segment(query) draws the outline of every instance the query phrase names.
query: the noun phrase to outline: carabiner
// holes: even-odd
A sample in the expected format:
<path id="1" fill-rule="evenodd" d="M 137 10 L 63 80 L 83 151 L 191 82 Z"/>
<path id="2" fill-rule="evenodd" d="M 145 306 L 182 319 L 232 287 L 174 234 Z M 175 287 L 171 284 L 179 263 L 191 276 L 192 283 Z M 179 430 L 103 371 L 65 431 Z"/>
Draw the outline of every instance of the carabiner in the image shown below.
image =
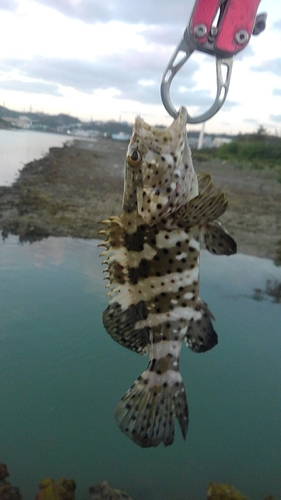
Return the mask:
<path id="1" fill-rule="evenodd" d="M 260 0 L 197 0 L 188 25 L 180 42 L 171 58 L 162 78 L 160 91 L 163 104 L 170 115 L 176 117 L 178 113 L 171 102 L 170 93 L 171 84 L 175 75 L 195 50 L 201 51 L 216 56 L 216 64 L 217 91 L 214 103 L 209 110 L 197 117 L 188 116 L 187 123 L 198 123 L 208 120 L 221 108 L 226 98 L 229 87 L 234 55 L 246 47 L 250 39 L 251 34 L 259 34 L 265 27 L 266 14 L 259 14 L 256 18 L 256 13 Z M 225 77 L 223 77 L 222 66 L 226 66 Z"/>

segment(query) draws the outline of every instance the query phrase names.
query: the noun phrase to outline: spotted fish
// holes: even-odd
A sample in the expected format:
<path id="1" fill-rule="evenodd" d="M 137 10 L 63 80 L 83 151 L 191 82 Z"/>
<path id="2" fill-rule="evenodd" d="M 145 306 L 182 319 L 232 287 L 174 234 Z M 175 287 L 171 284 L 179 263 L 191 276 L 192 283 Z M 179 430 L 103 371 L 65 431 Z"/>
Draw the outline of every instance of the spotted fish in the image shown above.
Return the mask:
<path id="1" fill-rule="evenodd" d="M 177 117 L 167 129 L 151 127 L 140 118 L 136 119 L 126 158 L 123 204 L 122 214 L 103 221 L 104 228 L 101 232 L 105 237 L 103 253 L 111 288 L 109 303 L 103 314 L 104 327 L 114 340 L 137 353 L 149 355 L 148 367 L 125 394 L 117 405 L 114 415 L 122 431 L 137 444 L 143 447 L 155 447 L 162 443 L 166 446 L 171 445 L 174 439 L 174 421 L 177 416 L 184 439 L 188 428 L 188 409 L 185 391 L 179 368 L 179 358 L 183 340 L 194 352 L 204 352 L 217 345 L 217 335 L 212 326 L 213 317 L 206 304 L 199 296 L 199 255 L 201 239 L 212 253 L 229 255 L 236 252 L 236 244 L 217 219 L 226 211 L 227 203 L 226 196 L 215 187 L 209 175 L 196 175 L 193 166 L 186 131 L 186 109 L 181 108 Z"/>

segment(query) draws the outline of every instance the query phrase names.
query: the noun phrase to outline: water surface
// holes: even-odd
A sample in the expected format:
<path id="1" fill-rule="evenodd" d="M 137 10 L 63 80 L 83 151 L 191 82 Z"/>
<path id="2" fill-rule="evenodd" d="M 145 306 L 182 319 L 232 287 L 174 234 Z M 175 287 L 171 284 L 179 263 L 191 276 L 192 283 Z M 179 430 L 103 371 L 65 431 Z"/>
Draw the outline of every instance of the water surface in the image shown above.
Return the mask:
<path id="1" fill-rule="evenodd" d="M 274 266 L 271 261 L 247 256 L 215 257 L 203 251 L 201 270 L 201 295 L 217 319 L 216 326 L 220 342 L 210 353 L 196 354 L 183 346 L 180 367 L 185 382 L 190 412 L 190 425 L 186 443 L 182 439 L 178 425 L 174 444 L 169 448 L 141 449 L 123 435 L 115 423 L 113 413 L 116 402 L 145 368 L 148 360 L 116 344 L 103 329 L 101 315 L 107 303 L 97 242 L 56 238 L 25 245 L 18 244 L 14 236 L 0 244 L 0 389 L 1 408 L 0 417 L 0 460 L 8 464 L 11 482 L 21 488 L 25 500 L 34 498 L 38 483 L 44 477 L 73 477 L 77 484 L 76 500 L 84 500 L 89 485 L 108 479 L 113 486 L 126 490 L 136 500 L 204 500 L 209 481 L 232 483 L 252 500 L 263 499 L 269 492 L 278 498 L 281 487 L 280 471 L 281 457 L 281 359 L 281 305 L 270 300 L 253 301 L 253 288 L 265 288 L 267 279 L 281 279 L 281 269 Z"/>
<path id="2" fill-rule="evenodd" d="M 25 130 L 10 130 L 0 129 L 0 186 L 5 185 L 11 185 L 17 177 L 19 170 L 21 170 L 26 163 L 42 157 L 48 152 L 50 147 L 60 147 L 72 138 L 68 135 L 64 135 Z"/>

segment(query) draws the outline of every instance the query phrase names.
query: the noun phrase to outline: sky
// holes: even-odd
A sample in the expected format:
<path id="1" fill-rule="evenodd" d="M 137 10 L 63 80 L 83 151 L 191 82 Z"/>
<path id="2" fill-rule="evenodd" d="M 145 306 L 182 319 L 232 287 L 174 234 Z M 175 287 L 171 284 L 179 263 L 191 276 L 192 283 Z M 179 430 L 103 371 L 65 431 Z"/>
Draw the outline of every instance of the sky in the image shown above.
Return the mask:
<path id="1" fill-rule="evenodd" d="M 0 0 L 0 104 L 14 110 L 27 111 L 38 111 L 52 114 L 67 113 L 86 121 L 92 120 L 111 120 L 133 122 L 136 115 L 141 115 L 148 123 L 168 125 L 172 120 L 162 104 L 160 94 L 160 84 L 163 73 L 188 23 L 195 0 L 110 0 Z M 206 123 L 205 132 L 236 134 L 255 131 L 261 124 L 271 133 L 281 134 L 281 0 L 262 0 L 257 12 L 267 12 L 267 28 L 258 36 L 252 36 L 246 48 L 234 57 L 230 88 L 225 103 L 219 112 Z M 200 114 L 212 105 L 216 88 L 215 58 L 196 50 L 174 78 L 171 88 L 171 98 L 176 109 L 185 105 L 191 117 Z"/>

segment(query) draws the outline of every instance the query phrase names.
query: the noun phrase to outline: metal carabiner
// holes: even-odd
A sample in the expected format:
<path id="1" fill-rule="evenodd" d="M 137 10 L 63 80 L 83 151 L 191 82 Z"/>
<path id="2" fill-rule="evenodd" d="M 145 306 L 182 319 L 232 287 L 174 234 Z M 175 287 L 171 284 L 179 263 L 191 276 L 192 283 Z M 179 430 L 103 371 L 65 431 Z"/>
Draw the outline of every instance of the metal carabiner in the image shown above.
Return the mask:
<path id="1" fill-rule="evenodd" d="M 216 67 L 217 93 L 213 104 L 210 109 L 195 118 L 188 115 L 187 123 L 198 123 L 208 120 L 221 108 L 226 98 L 229 87 L 234 55 L 243 49 L 248 44 L 251 34 L 259 34 L 265 27 L 266 14 L 259 14 L 256 18 L 256 13 L 260 0 L 197 0 L 188 25 L 180 42 L 171 58 L 162 78 L 160 91 L 163 104 L 170 115 L 176 117 L 178 113 L 171 102 L 170 91 L 171 84 L 175 75 L 195 50 L 201 51 L 216 56 Z M 224 77 L 222 69 L 224 65 L 226 70 Z"/>
<path id="2" fill-rule="evenodd" d="M 192 48 L 192 43 L 187 43 L 184 37 L 183 38 L 172 56 L 162 78 L 160 90 L 163 104 L 170 115 L 175 118 L 177 117 L 178 113 L 172 103 L 170 95 L 170 89 L 173 78 L 190 56 L 196 47 Z M 192 123 L 194 124 L 203 122 L 209 119 L 217 113 L 225 101 L 228 91 L 230 82 L 233 60 L 233 56 L 229 58 L 216 58 L 216 70 L 217 90 L 215 100 L 212 106 L 204 113 L 196 117 L 192 117 L 188 114 L 187 119 L 187 123 Z M 175 62 L 181 52 L 185 54 L 177 64 Z M 225 79 L 223 76 L 222 65 L 226 66 Z"/>

